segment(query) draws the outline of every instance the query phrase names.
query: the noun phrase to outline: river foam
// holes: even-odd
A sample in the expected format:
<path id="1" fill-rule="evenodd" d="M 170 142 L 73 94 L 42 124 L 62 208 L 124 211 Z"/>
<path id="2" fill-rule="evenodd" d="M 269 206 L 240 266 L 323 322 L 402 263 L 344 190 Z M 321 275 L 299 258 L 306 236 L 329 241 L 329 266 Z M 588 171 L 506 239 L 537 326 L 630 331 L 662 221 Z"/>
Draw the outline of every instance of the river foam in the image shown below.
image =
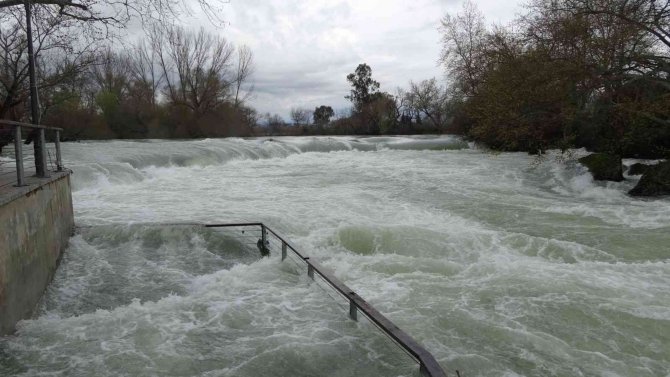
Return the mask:
<path id="1" fill-rule="evenodd" d="M 291 138 L 182 141 L 128 141 L 65 143 L 63 153 L 74 172 L 74 200 L 78 231 L 34 319 L 21 322 L 17 335 L 0 340 L 0 374 L 31 376 L 41 375 L 304 376 L 406 376 L 419 374 L 415 364 L 369 323 L 348 321 L 346 303 L 319 284 L 307 279 L 304 267 L 279 259 L 277 243 L 272 258 L 258 261 L 255 244 L 258 234 L 207 230 L 196 226 L 138 225 L 148 223 L 262 221 L 289 237 L 303 252 L 315 258 L 431 351 L 452 376 L 457 368 L 465 376 L 664 376 L 670 368 L 670 199 L 639 200 L 625 195 L 637 178 L 620 183 L 596 183 L 581 165 L 554 152 L 541 161 L 522 153 L 491 154 L 453 137 Z"/>

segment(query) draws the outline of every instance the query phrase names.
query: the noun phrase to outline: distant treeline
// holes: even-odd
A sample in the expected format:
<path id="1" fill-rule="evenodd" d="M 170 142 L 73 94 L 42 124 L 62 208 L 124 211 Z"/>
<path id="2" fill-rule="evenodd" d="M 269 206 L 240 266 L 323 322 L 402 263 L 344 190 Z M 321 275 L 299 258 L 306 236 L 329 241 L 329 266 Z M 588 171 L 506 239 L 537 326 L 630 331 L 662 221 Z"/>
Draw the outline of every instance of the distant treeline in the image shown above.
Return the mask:
<path id="1" fill-rule="evenodd" d="M 250 134 L 256 115 L 255 111 L 244 104 L 248 95 L 247 82 L 253 70 L 253 54 L 247 46 L 236 48 L 224 39 L 201 31 L 196 33 L 174 28 L 159 34 L 155 34 L 124 52 L 118 52 L 108 49 L 94 56 L 95 61 L 77 78 L 83 91 L 73 87 L 58 93 L 69 97 L 64 101 L 60 100 L 52 110 L 45 109 L 44 123 L 52 125 L 62 124 L 72 137 L 155 138 L 179 138 L 220 137 Z M 80 121 L 73 123 L 73 116 Z"/>
<path id="2" fill-rule="evenodd" d="M 155 26 L 145 31 L 146 35 L 135 42 L 119 43 L 119 39 L 104 37 L 105 20 L 82 21 L 47 5 L 34 6 L 33 25 L 36 36 L 37 81 L 42 124 L 63 128 L 65 140 L 128 138 L 188 138 L 269 135 L 360 134 L 444 132 L 446 123 L 443 109 L 428 108 L 432 103 L 440 100 L 437 80 L 431 80 L 426 87 L 412 86 L 411 93 L 399 92 L 393 95 L 379 91 L 379 84 L 371 78 L 371 68 L 363 63 L 347 79 L 352 85 L 351 95 L 352 108 L 337 113 L 328 105 L 317 106 L 313 111 L 297 108 L 291 112 L 292 124 L 286 123 L 280 115 L 260 114 L 247 103 L 253 88 L 251 80 L 254 69 L 252 50 L 245 46 L 236 48 L 224 38 L 202 31 L 196 32 L 177 27 Z M 25 20 L 22 7 L 6 7 L 0 10 L 0 118 L 30 122 L 30 107 L 27 46 Z M 9 142 L 10 132 L 0 132 L 0 144 Z"/>
<path id="3" fill-rule="evenodd" d="M 352 107 L 336 114 L 330 106 L 322 105 L 312 111 L 301 106 L 291 109 L 291 123 L 286 123 L 277 115 L 266 114 L 267 134 L 296 135 L 319 134 L 355 135 L 406 134 L 415 134 L 457 132 L 450 116 L 452 105 L 446 93 L 446 87 L 439 84 L 436 79 L 425 80 L 417 84 L 410 81 L 409 89 L 397 88 L 394 94 L 380 91 L 380 83 L 373 79 L 371 66 L 364 63 L 358 65 L 355 71 L 346 77 L 351 86 L 350 94 L 345 97 L 352 102 Z"/>
<path id="4" fill-rule="evenodd" d="M 443 86 L 435 79 L 410 84 L 408 90 L 398 89 L 395 94 L 379 92 L 379 83 L 372 79 L 370 66 L 363 64 L 347 78 L 353 86 L 349 97 L 353 104 L 351 114 L 324 125 L 322 132 L 368 134 L 443 132 L 462 134 L 497 150 L 542 153 L 545 149 L 582 147 L 621 156 L 651 158 L 668 158 L 670 154 L 670 3 L 645 0 L 532 0 L 526 7 L 526 12 L 508 26 L 487 27 L 481 13 L 472 2 L 466 1 L 461 13 L 445 16 L 441 21 L 442 49 L 441 61 L 446 71 L 446 81 Z M 303 110 L 295 108 L 294 124 L 301 124 Z"/>
<path id="5" fill-rule="evenodd" d="M 252 89 L 253 56 L 248 47 L 235 48 L 222 37 L 171 27 L 154 28 L 145 39 L 131 45 L 109 47 L 108 39 L 83 35 L 79 25 L 58 12 L 37 7 L 34 15 L 37 39 L 38 75 L 43 124 L 66 128 L 67 138 L 185 138 L 262 135 L 458 133 L 498 150 L 542 153 L 545 149 L 582 147 L 624 156 L 663 158 L 670 154 L 670 3 L 646 0 L 530 0 L 521 16 L 508 26 L 487 26 L 483 17 L 472 2 L 466 1 L 461 12 L 441 19 L 442 60 L 447 80 L 429 79 L 389 92 L 380 91 L 380 84 L 372 78 L 372 68 L 363 62 L 346 78 L 351 85 L 351 109 L 336 112 L 327 103 L 314 108 L 294 107 L 289 124 L 279 115 L 259 114 L 245 102 Z M 0 10 L 0 119 L 29 120 L 25 29 L 20 9 L 16 7 Z"/>

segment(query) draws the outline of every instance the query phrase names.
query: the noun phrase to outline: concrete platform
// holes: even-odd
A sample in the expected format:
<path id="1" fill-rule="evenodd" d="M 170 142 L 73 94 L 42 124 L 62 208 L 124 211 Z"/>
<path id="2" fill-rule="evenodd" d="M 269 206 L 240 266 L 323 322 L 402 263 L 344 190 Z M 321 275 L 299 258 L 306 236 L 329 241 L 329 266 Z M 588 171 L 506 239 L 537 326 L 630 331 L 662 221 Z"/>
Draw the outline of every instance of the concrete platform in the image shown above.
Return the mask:
<path id="1" fill-rule="evenodd" d="M 26 186 L 16 187 L 8 183 L 0 188 L 0 335 L 12 333 L 18 321 L 29 318 L 47 286 L 50 282 L 57 267 L 61 256 L 68 244 L 74 225 L 70 179 L 70 170 L 61 172 L 53 172 L 49 178 L 26 177 Z"/>
<path id="2" fill-rule="evenodd" d="M 15 173 L 13 174 L 3 174 L 0 178 L 0 207 L 9 202 L 15 199 L 26 195 L 42 186 L 59 179 L 72 173 L 70 170 L 66 170 L 59 172 L 50 172 L 50 178 L 39 178 L 35 176 L 35 168 L 25 170 L 25 186 L 19 187 L 15 186 L 17 181 Z"/>

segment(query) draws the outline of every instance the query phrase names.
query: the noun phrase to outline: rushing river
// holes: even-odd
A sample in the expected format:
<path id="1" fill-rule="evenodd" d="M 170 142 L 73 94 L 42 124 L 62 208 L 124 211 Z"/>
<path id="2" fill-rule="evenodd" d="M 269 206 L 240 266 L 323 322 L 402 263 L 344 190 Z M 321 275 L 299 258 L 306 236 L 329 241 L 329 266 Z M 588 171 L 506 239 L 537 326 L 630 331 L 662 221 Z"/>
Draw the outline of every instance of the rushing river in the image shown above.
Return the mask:
<path id="1" fill-rule="evenodd" d="M 462 376 L 670 376 L 670 199 L 642 200 L 626 196 L 636 177 L 621 183 L 596 183 L 581 165 L 549 155 L 543 162 L 522 153 L 488 154 L 452 137 L 320 138 L 234 139 L 190 141 L 124 141 L 67 143 L 62 151 L 72 175 L 74 208 L 78 229 L 56 275 L 33 319 L 21 322 L 16 335 L 0 339 L 0 376 L 418 376 L 418 366 L 367 321 L 353 322 L 347 318 L 348 308 L 323 286 L 308 279 L 304 268 L 273 256 L 259 261 L 255 243 L 246 249 L 228 233 L 187 226 L 142 226 L 147 223 L 263 221 L 293 241 L 301 251 L 319 261 L 428 349 L 453 377 L 458 369 Z"/>

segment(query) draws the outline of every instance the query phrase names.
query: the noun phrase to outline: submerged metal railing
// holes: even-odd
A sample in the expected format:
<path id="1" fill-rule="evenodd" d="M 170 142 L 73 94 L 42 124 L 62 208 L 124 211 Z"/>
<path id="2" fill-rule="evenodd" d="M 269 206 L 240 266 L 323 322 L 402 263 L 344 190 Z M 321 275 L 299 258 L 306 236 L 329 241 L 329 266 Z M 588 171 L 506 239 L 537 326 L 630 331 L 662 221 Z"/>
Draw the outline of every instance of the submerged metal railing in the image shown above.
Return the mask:
<path id="1" fill-rule="evenodd" d="M 356 322 L 360 312 L 412 357 L 420 365 L 420 373 L 427 377 L 446 377 L 446 373 L 432 355 L 412 338 L 341 281 L 334 276 L 313 259 L 300 253 L 290 242 L 262 223 L 211 224 L 206 224 L 205 227 L 212 228 L 253 227 L 260 227 L 260 236 L 257 245 L 262 256 L 267 256 L 271 251 L 268 232 L 279 240 L 281 249 L 281 261 L 287 259 L 289 250 L 307 265 L 307 274 L 312 279 L 318 274 L 328 285 L 342 295 L 349 303 L 349 317 Z"/>
<path id="2" fill-rule="evenodd" d="M 7 146 L 13 140 L 14 154 L 15 159 L 13 168 L 7 161 L 0 161 L 0 187 L 12 184 L 19 186 L 26 186 L 26 170 L 35 170 L 35 176 L 41 178 L 49 178 L 50 172 L 58 172 L 63 171 L 63 167 L 60 140 L 60 135 L 63 129 L 59 128 L 4 120 L 0 120 L 0 143 L 6 143 Z M 33 130 L 29 136 L 34 144 L 34 153 L 24 155 L 23 140 L 23 129 Z M 55 151 L 52 152 L 48 147 L 46 133 L 52 131 Z M 7 179 L 10 174 L 16 176 L 16 180 L 11 179 Z M 49 169 L 49 161 L 51 164 L 51 169 Z M 27 163 L 33 166 L 26 166 Z"/>

